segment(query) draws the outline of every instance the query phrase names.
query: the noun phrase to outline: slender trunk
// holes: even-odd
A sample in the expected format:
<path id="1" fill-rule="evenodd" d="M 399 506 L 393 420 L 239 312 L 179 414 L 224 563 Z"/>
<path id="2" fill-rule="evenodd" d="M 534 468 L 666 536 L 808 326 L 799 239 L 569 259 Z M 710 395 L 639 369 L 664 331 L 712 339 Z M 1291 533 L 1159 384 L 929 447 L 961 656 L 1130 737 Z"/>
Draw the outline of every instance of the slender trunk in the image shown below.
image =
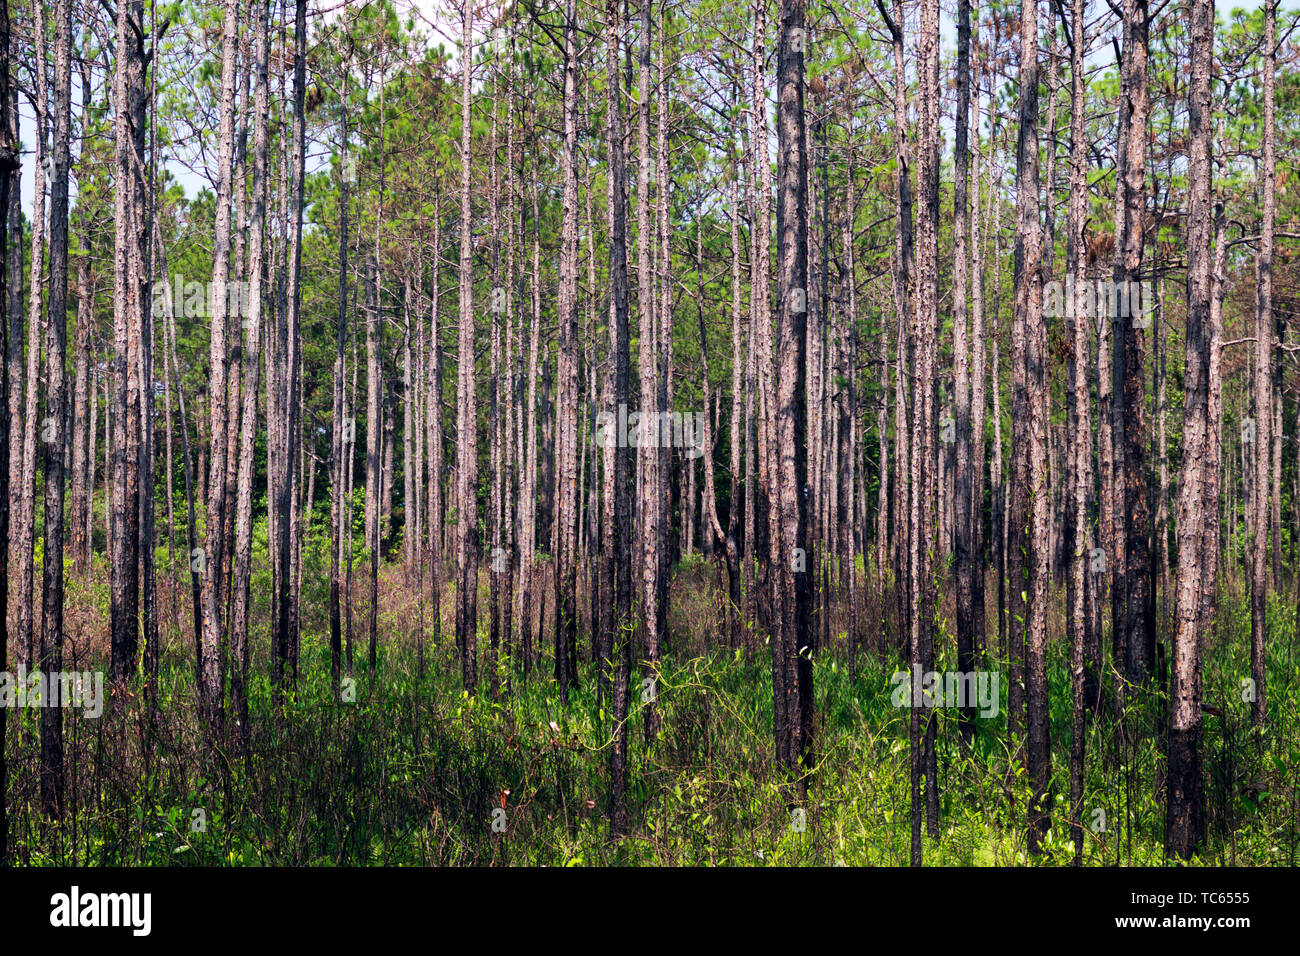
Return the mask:
<path id="1" fill-rule="evenodd" d="M 456 497 L 457 517 L 457 541 L 456 634 L 461 656 L 464 688 L 472 695 L 475 691 L 477 675 L 477 482 L 476 399 L 472 268 L 471 193 L 471 89 L 473 42 L 471 6 L 465 1 L 462 13 L 461 82 L 461 154 L 459 256 L 459 314 L 458 345 Z"/>
<path id="2" fill-rule="evenodd" d="M 1120 134 L 1124 143 L 1118 175 L 1120 198 L 1116 215 L 1122 228 L 1117 231 L 1114 280 L 1122 294 L 1116 296 L 1115 325 L 1114 400 L 1113 425 L 1116 461 L 1116 520 L 1122 523 L 1122 564 L 1116 571 L 1117 608 L 1123 610 L 1117 621 L 1126 652 L 1125 673 L 1132 682 L 1150 675 L 1155 655 L 1154 600 L 1150 554 L 1150 514 L 1146 459 L 1144 356 L 1145 296 L 1140 310 L 1129 309 L 1128 304 L 1138 302 L 1144 238 L 1146 135 L 1148 111 L 1148 47 L 1149 17 L 1147 0 L 1124 0 L 1125 42 L 1123 61 L 1124 87 Z"/>
<path id="3" fill-rule="evenodd" d="M 780 364 L 774 421 L 776 449 L 783 464 L 773 486 L 778 489 L 779 533 L 775 566 L 781 595 L 774 654 L 780 654 L 784 673 L 776 690 L 784 696 L 783 723 L 776 728 L 780 749 L 785 755 L 787 772 L 798 775 L 798 797 L 806 795 L 806 776 L 813 734 L 812 657 L 806 645 L 813 598 L 812 578 L 806 557 L 814 548 L 808 532 L 813 489 L 809 486 L 807 427 L 808 175 L 808 140 L 804 108 L 805 0 L 781 0 L 778 63 L 778 146 L 780 153 L 778 188 L 779 261 L 778 266 L 778 345 Z"/>
<path id="4" fill-rule="evenodd" d="M 7 321 L 0 320 L 0 399 L 3 405 L 0 409 L 0 672 L 7 671 L 9 562 L 9 539 L 10 441 L 13 407 L 9 387 L 13 364 L 9 361 L 11 328 Z M 0 0 L 0 215 L 6 215 L 16 204 L 11 203 L 12 185 L 18 164 L 10 111 L 10 24 L 8 0 Z M 0 867 L 9 861 L 7 803 L 6 721 L 8 708 L 0 708 Z M 13 274 L 8 270 L 11 224 L 7 217 L 0 229 L 0 305 L 10 306 L 8 284 Z"/>
<path id="5" fill-rule="evenodd" d="M 974 596 L 973 513 L 973 469 L 971 381 L 972 377 L 970 347 L 968 343 L 968 237 L 970 232 L 968 123 L 970 90 L 970 0 L 958 0 L 957 90 L 955 111 L 954 258 L 952 282 L 955 376 L 954 400 L 955 404 L 955 561 L 957 584 L 956 630 L 958 670 L 966 674 L 973 670 Z M 961 729 L 963 738 L 968 744 L 974 736 L 973 706 L 961 710 Z"/>
<path id="6" fill-rule="evenodd" d="M 91 338 L 95 317 L 91 286 L 91 249 L 96 241 L 90 215 L 82 216 L 81 241 L 84 251 L 77 257 L 76 272 L 77 313 L 75 331 L 75 364 L 73 394 L 71 467 L 70 546 L 76 572 L 80 575 L 87 574 L 91 555 L 91 538 L 89 532 L 89 518 L 94 483 L 87 484 L 88 467 L 94 456 L 94 433 L 89 427 L 89 407 L 94 398 L 90 390 Z M 82 129 L 89 129 L 92 95 L 88 61 L 83 58 L 81 68 L 82 90 Z M 83 144 L 82 159 L 87 158 Z"/>
<path id="7" fill-rule="evenodd" d="M 938 318 L 939 177 L 939 23 L 938 0 L 924 0 L 921 10 L 918 46 L 920 102 L 918 109 L 918 171 L 917 278 L 912 335 L 916 342 L 915 385 L 912 396 L 912 417 L 916 438 L 912 459 L 911 566 L 912 660 L 924 673 L 934 669 L 935 563 L 939 545 L 937 535 L 938 473 L 936 447 L 936 377 Z M 923 716 L 913 707 L 913 712 L 924 725 L 924 738 L 915 756 L 925 777 L 925 826 L 932 838 L 938 835 L 938 790 L 936 744 L 936 722 L 932 712 Z M 913 852 L 919 864 L 919 822 L 913 809 Z"/>
<path id="8" fill-rule="evenodd" d="M 613 608 L 605 641 L 614 670 L 612 689 L 615 732 L 610 755 L 611 794 L 610 831 L 615 838 L 628 834 L 630 825 L 626 795 L 628 730 L 627 726 L 630 703 L 632 616 L 632 554 L 631 449 L 619 440 L 607 445 L 607 474 L 612 474 L 609 530 L 605 545 Z M 610 295 L 609 315 L 611 360 L 609 393 L 615 410 L 625 407 L 630 399 L 629 300 L 627 252 L 627 204 L 621 92 L 618 75 L 620 18 L 618 0 L 606 0 L 606 71 L 610 217 L 609 269 Z"/>
<path id="9" fill-rule="evenodd" d="M 1276 208 L 1276 173 L 1274 99 L 1277 50 L 1276 27 L 1276 0 L 1265 0 L 1265 13 L 1263 100 L 1263 155 L 1260 171 L 1261 229 L 1256 261 L 1255 383 L 1254 394 L 1254 495 L 1251 579 L 1251 671 L 1254 688 L 1251 711 L 1252 726 L 1264 726 L 1267 716 L 1266 661 L 1265 657 L 1268 574 L 1268 546 L 1271 440 L 1270 433 L 1273 415 L 1273 393 L 1274 326 L 1272 281 Z"/>
<path id="10" fill-rule="evenodd" d="M 1205 580 L 1208 511 L 1217 508 L 1216 488 L 1207 482 L 1215 462 L 1209 447 L 1215 438 L 1212 409 L 1221 386 L 1211 357 L 1217 346 L 1211 315 L 1213 288 L 1211 263 L 1212 217 L 1212 65 L 1214 22 L 1214 0 L 1194 0 L 1191 6 L 1191 75 L 1188 98 L 1189 122 L 1189 193 L 1185 407 L 1178 521 L 1178 573 L 1169 732 L 1166 847 L 1169 852 L 1188 859 L 1204 835 L 1205 817 L 1200 745 L 1202 711 L 1200 657 L 1203 591 L 1213 589 L 1213 582 Z"/>
<path id="11" fill-rule="evenodd" d="M 21 473 L 17 491 L 18 496 L 15 528 L 19 560 L 18 605 L 16 609 L 19 666 L 34 668 L 36 651 L 34 621 L 35 610 L 34 581 L 36 459 L 39 418 L 39 370 L 44 331 L 42 307 L 44 280 L 44 260 L 47 243 L 46 226 L 46 189 L 49 157 L 47 143 L 49 112 L 45 18 L 44 3 L 34 3 L 32 7 L 32 26 L 38 42 L 34 43 L 36 100 L 33 213 L 32 220 L 24 407 L 22 412 Z"/>
<path id="12" fill-rule="evenodd" d="M 111 677 L 116 683 L 135 672 L 139 625 L 139 508 L 141 457 L 142 328 L 144 323 L 143 282 L 144 274 L 143 225 L 144 201 L 144 98 L 143 4 L 137 0 L 118 4 L 114 100 L 116 120 L 114 310 L 113 489 L 110 559 L 112 635 Z M 213 371 L 213 395 L 224 394 L 224 384 Z M 214 272 L 214 298 L 224 299 L 224 281 L 218 289 Z M 228 16 L 234 17 L 234 4 L 229 5 Z"/>
<path id="13" fill-rule="evenodd" d="M 580 479 L 578 445 L 579 376 L 578 361 L 578 235 L 577 138 L 577 0 L 567 0 L 564 11 L 562 205 L 558 301 L 558 363 L 556 435 L 557 459 L 554 490 L 556 513 L 555 594 L 554 598 L 556 667 L 562 704 L 568 704 L 570 686 L 576 676 L 570 671 L 577 634 L 577 588 L 578 500 Z"/>
<path id="14" fill-rule="evenodd" d="M 980 171 L 985 164 L 980 149 L 979 138 L 981 109 L 980 76 L 983 53 L 976 40 L 977 56 L 972 79 L 972 131 L 977 155 L 972 203 L 970 250 L 971 258 L 971 356 L 970 427 L 971 431 L 970 492 L 971 509 L 970 526 L 970 561 L 972 565 L 972 595 L 971 641 L 973 658 L 981 655 L 985 647 L 986 613 L 985 591 L 987 546 L 984 530 L 984 516 L 987 400 L 986 363 L 986 336 L 983 233 L 984 217 L 980 204 Z"/>
<path id="15" fill-rule="evenodd" d="M 241 430 L 239 438 L 233 593 L 231 631 L 231 708 L 240 727 L 241 740 L 246 744 L 251 730 L 248 720 L 246 690 L 249 660 L 249 614 L 252 538 L 252 489 L 254 474 L 258 387 L 260 366 L 266 202 L 267 198 L 268 139 L 269 0 L 257 0 L 254 12 L 254 120 L 253 173 L 248 261 L 248 299 L 243 317 L 244 340 Z"/>
<path id="16" fill-rule="evenodd" d="M 297 0 L 295 7 L 293 70 L 293 102 L 287 262 L 287 286 L 285 296 L 285 315 L 281 323 L 279 356 L 285 365 L 281 373 L 282 392 L 279 473 L 275 482 L 278 516 L 273 581 L 277 600 L 272 639 L 281 668 L 278 674 L 282 681 L 296 681 L 298 656 L 296 626 L 299 589 L 294 586 L 294 552 L 299 533 L 300 518 L 294 486 L 299 437 L 299 381 L 301 354 L 301 293 L 302 225 L 304 207 L 305 143 L 306 49 L 307 45 L 306 0 Z"/>
<path id="17" fill-rule="evenodd" d="M 638 365 L 640 392 L 640 428 L 638 441 L 637 482 L 640 492 L 639 524 L 641 568 L 642 624 L 648 666 L 644 679 L 656 683 L 661 637 L 659 630 L 660 518 L 661 507 L 657 421 L 658 330 L 653 268 L 655 252 L 652 183 L 656 176 L 650 134 L 651 88 L 651 4 L 642 4 L 637 101 L 638 105 L 637 262 Z M 645 702 L 645 739 L 648 745 L 654 739 L 657 717 L 652 693 Z M 659 191 L 667 184 L 658 183 Z"/>
<path id="18" fill-rule="evenodd" d="M 53 128 L 51 164 L 49 314 L 46 332 L 45 416 L 42 426 L 45 484 L 42 613 L 38 669 L 49 675 L 62 672 L 63 634 L 65 450 L 66 350 L 68 271 L 68 226 L 71 106 L 71 0 L 56 0 L 54 7 L 54 31 Z M 62 817 L 64 800 L 62 707 L 46 706 L 41 711 L 41 801 L 47 817 Z"/>
<path id="19" fill-rule="evenodd" d="M 1050 518 L 1049 487 L 1047 483 L 1047 445 L 1046 320 L 1042 313 L 1043 236 L 1039 206 L 1038 143 L 1038 59 L 1036 54 L 1038 42 L 1037 3 L 1024 0 L 1021 10 L 1020 37 L 1021 60 L 1019 132 L 1017 146 L 1017 222 L 1015 255 L 1016 325 L 1023 330 L 1025 342 L 1021 351 L 1022 409 L 1028 416 L 1015 449 L 1018 471 L 1030 480 L 1017 488 L 1017 538 L 1028 561 L 1024 658 L 1025 690 L 1028 704 L 1026 749 L 1029 778 L 1034 794 L 1029 810 L 1029 850 L 1035 854 L 1050 824 L 1050 751 L 1046 673 L 1046 624 L 1050 560 L 1048 541 Z"/>
<path id="20" fill-rule="evenodd" d="M 232 0 L 226 3 L 223 30 L 219 148 L 219 177 L 215 220 L 211 314 L 209 413 L 210 419 L 206 522 L 207 537 L 203 565 L 203 634 L 200 650 L 200 704 L 206 733 L 212 742 L 220 739 L 223 727 L 223 628 L 221 620 L 221 556 L 225 553 L 222 537 L 227 445 L 227 379 L 229 362 L 228 319 L 227 311 L 231 242 L 231 173 L 234 144 L 234 94 L 237 47 L 238 4 Z"/>
<path id="21" fill-rule="evenodd" d="M 345 350 L 348 307 L 348 245 L 350 185 L 352 180 L 353 160 L 349 152 L 349 123 L 348 100 L 350 69 L 349 60 L 345 65 L 340 107 L 340 139 L 339 150 L 341 169 L 339 201 L 338 289 L 334 363 L 333 368 L 330 493 L 331 498 L 330 581 L 329 605 L 330 625 L 331 677 L 337 688 L 342 672 L 341 568 L 342 562 L 344 499 L 344 456 L 349 445 L 348 436 L 355 426 L 353 420 L 345 418 Z M 259 48 L 258 70 L 262 68 Z"/>
<path id="22" fill-rule="evenodd" d="M 1072 0 L 1070 27 L 1071 46 L 1070 159 L 1066 267 L 1067 280 L 1072 282 L 1073 299 L 1068 306 L 1067 323 L 1072 349 L 1067 366 L 1074 478 L 1070 543 L 1072 547 L 1070 603 L 1068 616 L 1070 636 L 1071 704 L 1070 807 L 1075 866 L 1082 865 L 1084 833 L 1082 800 L 1085 747 L 1085 682 L 1087 617 L 1085 611 L 1088 557 L 1085 534 L 1091 475 L 1091 414 L 1087 371 L 1089 352 L 1089 320 L 1092 315 L 1085 298 L 1086 268 L 1083 254 L 1087 164 L 1087 144 L 1084 138 L 1085 82 L 1083 71 L 1086 41 L 1084 26 L 1085 0 Z"/>

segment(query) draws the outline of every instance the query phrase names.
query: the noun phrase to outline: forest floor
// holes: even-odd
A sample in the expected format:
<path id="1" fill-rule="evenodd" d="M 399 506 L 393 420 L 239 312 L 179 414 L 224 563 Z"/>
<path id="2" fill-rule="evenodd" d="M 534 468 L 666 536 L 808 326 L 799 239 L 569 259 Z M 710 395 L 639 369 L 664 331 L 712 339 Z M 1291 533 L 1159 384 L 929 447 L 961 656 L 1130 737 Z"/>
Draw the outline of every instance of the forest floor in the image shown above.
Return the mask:
<path id="1" fill-rule="evenodd" d="M 584 625 L 579 625 L 584 661 L 567 709 L 561 706 L 548 645 L 526 681 L 516 660 L 502 658 L 498 699 L 489 699 L 485 673 L 476 698 L 464 694 L 451 628 L 451 588 L 444 597 L 442 642 L 426 641 L 424 678 L 417 674 L 415 597 L 398 564 L 381 571 L 378 667 L 368 668 L 364 596 L 353 602 L 355 700 L 340 701 L 329 678 L 328 576 L 309 553 L 304 571 L 301 671 L 295 694 L 279 704 L 269 678 L 267 631 L 269 581 L 256 580 L 248 743 L 208 756 L 198 721 L 187 587 L 159 593 L 165 645 L 155 708 L 138 685 L 96 720 L 66 715 L 67 813 L 57 824 L 40 817 L 38 710 L 17 710 L 9 730 L 11 828 L 17 862 L 35 865 L 408 865 L 412 864 L 907 865 L 910 834 L 908 712 L 892 703 L 892 675 L 904 667 L 896 649 L 865 640 L 851 681 L 843 627 L 815 658 L 816 756 L 804 805 L 795 807 L 773 759 L 771 670 L 761 639 L 754 654 L 726 645 L 722 597 L 713 566 L 695 557 L 674 568 L 667 652 L 656 697 L 663 726 L 647 747 L 640 683 L 634 672 L 629 778 L 633 836 L 614 844 L 608 836 L 610 713 L 599 705 Z M 1300 805 L 1300 686 L 1293 604 L 1270 606 L 1269 729 L 1253 733 L 1239 688 L 1250 621 L 1243 595 L 1227 586 L 1206 649 L 1204 752 L 1210 839 L 1197 860 L 1206 864 L 1295 864 Z M 956 710 L 930 709 L 938 723 L 939 827 L 924 840 L 924 862 L 935 865 L 1067 865 L 1072 855 L 1069 815 L 1070 688 L 1065 642 L 1054 639 L 1049 650 L 1054 812 L 1043 854 L 1027 860 L 1023 821 L 1029 788 L 1007 736 L 1005 684 L 999 716 L 976 719 L 973 741 L 962 743 Z M 1131 695 L 1126 749 L 1111 714 L 1089 722 L 1083 808 L 1087 865 L 1164 865 L 1163 694 L 1153 689 Z M 106 668 L 107 573 L 70 579 L 65 668 Z M 938 668 L 956 666 L 950 636 L 941 627 Z M 480 600 L 480 655 L 486 649 L 486 578 Z M 1007 674 L 992 652 L 982 667 Z"/>

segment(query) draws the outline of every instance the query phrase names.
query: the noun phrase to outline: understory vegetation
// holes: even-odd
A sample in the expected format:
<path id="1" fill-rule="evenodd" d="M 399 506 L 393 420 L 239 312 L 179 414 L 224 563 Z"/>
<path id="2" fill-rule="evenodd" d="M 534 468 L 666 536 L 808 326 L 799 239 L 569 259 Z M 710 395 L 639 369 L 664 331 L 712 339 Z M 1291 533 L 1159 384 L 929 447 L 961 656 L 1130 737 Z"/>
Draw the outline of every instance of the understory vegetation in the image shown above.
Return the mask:
<path id="1" fill-rule="evenodd" d="M 304 619 L 300 684 L 283 706 L 267 678 L 265 633 L 255 636 L 247 748 L 232 738 L 208 771 L 198 719 L 192 650 L 172 626 L 153 695 L 137 682 L 97 720 L 67 719 L 68 813 L 60 824 L 41 819 L 37 710 L 20 711 L 10 737 L 12 840 L 16 862 L 34 865 L 906 865 L 909 847 L 908 710 L 891 704 L 891 675 L 908 665 L 878 624 L 850 680 L 844 631 L 814 661 L 819 721 L 806 803 L 795 806 L 773 757 L 771 673 L 764 656 L 725 646 L 724 607 L 712 566 L 696 557 L 674 568 L 668 646 L 656 691 L 663 723 L 653 744 L 631 748 L 629 805 L 634 825 L 629 839 L 610 842 L 606 812 L 612 716 L 596 699 L 595 665 L 585 659 L 567 709 L 561 706 L 546 654 L 531 665 L 542 674 L 525 681 L 518 651 L 500 656 L 501 699 L 465 695 L 452 639 L 432 646 L 432 621 L 427 622 L 425 674 L 418 675 L 414 604 L 400 565 L 387 565 L 381 579 L 378 667 L 355 653 L 354 699 L 331 683 L 326 620 Z M 1208 836 L 1195 864 L 1295 865 L 1300 807 L 1300 687 L 1293 602 L 1270 604 L 1272 733 L 1254 733 L 1240 690 L 1250 615 L 1240 588 L 1225 587 L 1204 660 L 1205 740 Z M 1073 853 L 1065 810 L 1033 859 L 1027 856 L 1022 819 L 1032 790 L 1007 743 L 1006 717 L 977 718 L 973 746 L 963 745 L 955 711 L 937 708 L 941 824 L 938 839 L 925 838 L 925 858 L 932 866 L 1065 865 Z M 1128 745 L 1112 712 L 1089 722 L 1084 865 L 1164 865 L 1161 735 L 1165 698 L 1152 690 L 1129 701 L 1124 714 Z M 1070 710 L 1067 649 L 1053 642 L 1048 661 L 1053 751 L 1069 752 Z M 92 586 L 70 588 L 68 614 L 89 634 L 104 633 L 106 594 Z M 103 668 L 107 647 L 72 632 L 76 669 Z M 1052 789 L 1059 809 L 1068 791 L 1068 766 L 1057 760 Z M 634 694 L 628 736 L 644 741 L 643 709 Z M 1008 671 L 992 646 L 983 665 L 1003 676 Z M 938 668 L 951 666 L 952 648 L 940 646 Z M 324 608 L 304 591 L 304 608 Z"/>

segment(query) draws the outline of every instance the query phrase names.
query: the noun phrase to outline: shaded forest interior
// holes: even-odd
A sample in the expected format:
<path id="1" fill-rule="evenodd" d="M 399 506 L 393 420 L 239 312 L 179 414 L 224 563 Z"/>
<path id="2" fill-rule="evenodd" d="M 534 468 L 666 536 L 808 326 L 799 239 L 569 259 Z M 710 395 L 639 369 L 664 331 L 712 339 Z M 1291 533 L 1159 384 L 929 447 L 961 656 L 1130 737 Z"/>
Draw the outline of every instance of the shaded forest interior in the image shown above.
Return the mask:
<path id="1" fill-rule="evenodd" d="M 1213 0 L 751 0 L 455 0 L 312 3 L 307 0 L 0 0 L 0 864 L 599 864 L 1295 865 L 1300 811 L 1300 369 L 1296 368 L 1300 18 L 1276 1 L 1217 11 Z"/>

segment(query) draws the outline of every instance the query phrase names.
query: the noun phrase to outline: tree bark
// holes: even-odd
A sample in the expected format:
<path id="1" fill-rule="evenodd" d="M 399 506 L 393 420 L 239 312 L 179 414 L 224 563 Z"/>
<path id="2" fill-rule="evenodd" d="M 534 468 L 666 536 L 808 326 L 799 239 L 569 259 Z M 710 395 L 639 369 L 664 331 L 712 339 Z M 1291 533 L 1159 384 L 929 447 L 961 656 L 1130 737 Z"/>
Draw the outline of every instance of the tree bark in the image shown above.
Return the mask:
<path id="1" fill-rule="evenodd" d="M 244 337 L 242 407 L 237 484 L 231 654 L 231 708 L 238 723 L 242 742 L 246 745 L 251 731 L 248 720 L 246 689 L 249 661 L 249 612 L 252 540 L 252 489 L 254 469 L 261 340 L 266 202 L 267 198 L 268 140 L 269 0 L 256 0 L 254 15 L 254 114 L 253 179 L 249 227 L 247 311 L 243 317 Z M 346 276 L 346 256 L 340 262 L 341 275 Z M 337 601 L 331 620 L 337 626 Z M 337 590 L 330 595 L 337 600 Z"/>
<path id="2" fill-rule="evenodd" d="M 62 673 L 63 635 L 65 448 L 66 356 L 71 98 L 71 0 L 54 0 L 54 65 L 52 113 L 53 125 L 51 164 L 49 315 L 46 332 L 45 418 L 42 424 L 45 484 L 44 517 L 43 599 L 38 669 L 47 674 Z M 46 706 L 41 711 L 41 792 L 43 811 L 51 818 L 62 817 L 64 799 L 62 707 Z"/>
<path id="3" fill-rule="evenodd" d="M 1269 569 L 1268 556 L 1271 438 L 1274 397 L 1272 393 L 1274 348 L 1273 283 L 1274 236 L 1276 211 L 1275 78 L 1277 52 L 1276 25 L 1276 0 L 1265 0 L 1265 25 L 1263 55 L 1263 143 L 1260 173 L 1261 230 L 1256 259 L 1256 300 L 1254 388 L 1254 480 L 1251 567 L 1251 671 L 1254 689 L 1251 711 L 1252 726 L 1262 727 L 1267 719 L 1266 644 L 1266 613 Z"/>
<path id="4" fill-rule="evenodd" d="M 1113 600 L 1117 613 L 1115 628 L 1120 635 L 1125 657 L 1124 673 L 1131 682 L 1147 678 L 1154 663 L 1154 600 L 1150 554 L 1150 512 L 1146 465 L 1144 342 L 1128 302 L 1136 301 L 1144 243 L 1146 128 L 1148 113 L 1148 51 L 1149 25 L 1147 0 L 1125 0 L 1123 7 L 1125 40 L 1122 68 L 1123 86 L 1120 125 L 1122 145 L 1117 173 L 1117 224 L 1113 280 L 1124 294 L 1115 296 L 1122 304 L 1115 311 L 1113 440 L 1116 460 L 1116 509 L 1117 533 Z"/>
<path id="5" fill-rule="evenodd" d="M 12 305 L 8 285 L 14 274 L 8 269 L 12 222 L 7 213 L 17 205 L 11 202 L 13 180 L 18 169 L 10 105 L 10 55 L 11 25 L 7 0 L 0 0 L 0 214 L 7 216 L 0 228 L 0 303 L 7 308 Z M 8 670 L 7 652 L 9 635 L 8 612 L 9 574 L 10 444 L 13 407 L 10 379 L 13 368 L 10 349 L 11 325 L 6 321 L 0 321 L 0 354 L 5 360 L 0 366 L 0 673 Z M 9 861 L 7 802 L 6 720 L 8 708 L 0 708 L 0 867 Z"/>
<path id="6" fill-rule="evenodd" d="M 955 565 L 957 584 L 956 631 L 958 670 L 967 673 L 973 671 L 974 623 L 973 487 L 973 450 L 971 384 L 972 377 L 970 347 L 968 343 L 968 238 L 970 233 L 968 124 L 970 91 L 970 0 L 959 0 L 957 16 L 957 84 L 955 114 L 954 255 L 952 282 L 955 376 L 954 400 L 955 404 Z M 961 709 L 961 729 L 963 740 L 969 743 L 974 737 L 973 706 Z"/>
<path id="7" fill-rule="evenodd" d="M 1185 412 L 1177 530 L 1178 544 L 1176 612 L 1170 704 L 1166 845 L 1168 852 L 1188 859 L 1204 835 L 1204 801 L 1200 754 L 1201 708 L 1200 635 L 1206 622 L 1202 616 L 1202 592 L 1213 589 L 1213 581 L 1206 580 L 1206 527 L 1211 509 L 1218 509 L 1209 469 L 1216 464 L 1210 446 L 1215 440 L 1212 411 L 1220 385 L 1212 363 L 1215 340 L 1211 310 L 1213 284 L 1211 264 L 1212 216 L 1212 69 L 1214 18 L 1214 0 L 1194 0 L 1191 6 L 1191 76 L 1188 95 L 1189 122 L 1187 323 L 1185 342 Z"/>
<path id="8" fill-rule="evenodd" d="M 618 440 L 613 443 L 612 522 L 605 546 L 613 599 L 612 625 L 606 641 L 615 670 L 612 690 L 615 731 L 610 757 L 611 779 L 610 828 L 612 837 L 626 836 L 630 830 L 626 794 L 628 723 L 630 696 L 632 619 L 632 451 Z M 611 392 L 615 414 L 629 402 L 630 393 L 629 302 L 627 247 L 626 163 L 623 150 L 623 118 L 619 75 L 619 0 L 606 0 L 606 71 L 610 217 L 609 275 L 610 286 Z"/>
<path id="9" fill-rule="evenodd" d="M 798 798 L 805 796 L 813 729 L 812 666 L 809 626 L 813 595 L 808 556 L 814 546 L 808 532 L 813 493 L 809 484 L 807 431 L 808 173 L 808 141 L 804 108 L 805 0 L 782 0 L 780 7 L 780 40 L 778 52 L 778 147 L 780 154 L 778 189 L 778 336 L 780 363 L 774 421 L 776 453 L 780 456 L 779 474 L 774 475 L 779 517 L 775 568 L 781 595 L 774 654 L 781 655 L 783 672 L 777 691 L 784 697 L 783 722 L 777 729 L 780 750 L 785 753 L 787 773 L 797 776 Z"/>
<path id="10" fill-rule="evenodd" d="M 568 703 L 570 685 L 576 677 L 571 668 L 577 636 L 577 587 L 578 501 L 580 480 L 578 441 L 579 380 L 578 359 L 578 234 L 577 141 L 577 0 L 565 0 L 563 40 L 563 96 L 562 213 L 560 245 L 558 305 L 559 341 L 556 419 L 557 466 L 555 470 L 556 536 L 554 609 L 556 668 L 562 705 Z"/>
<path id="11" fill-rule="evenodd" d="M 1083 232 L 1086 201 L 1087 145 L 1084 136 L 1086 98 L 1084 67 L 1086 40 L 1084 25 L 1085 0 L 1072 0 L 1070 15 L 1071 66 L 1069 199 L 1067 209 L 1066 276 L 1073 284 L 1067 324 L 1072 350 L 1067 369 L 1073 462 L 1072 513 L 1070 543 L 1073 548 L 1069 613 L 1071 689 L 1071 736 L 1070 781 L 1071 829 L 1074 846 L 1073 866 L 1082 866 L 1084 836 L 1082 799 L 1085 750 L 1085 676 L 1088 621 L 1085 609 L 1089 557 L 1085 532 L 1091 479 L 1091 415 L 1088 377 L 1090 308 L 1084 295 L 1086 276 Z"/>
<path id="12" fill-rule="evenodd" d="M 1046 673 L 1046 624 L 1050 560 L 1048 541 L 1050 518 L 1047 478 L 1047 445 L 1046 322 L 1042 308 L 1042 280 L 1043 244 L 1039 205 L 1038 142 L 1038 29 L 1036 0 L 1024 0 L 1021 5 L 1019 134 L 1017 144 L 1017 223 L 1015 256 L 1016 326 L 1024 332 L 1021 375 L 1022 409 L 1027 417 L 1015 450 L 1018 473 L 1029 480 L 1017 486 L 1016 549 L 1027 557 L 1024 671 L 1028 707 L 1026 749 L 1029 780 L 1035 792 L 1029 809 L 1029 850 L 1037 854 L 1040 841 L 1050 825 L 1050 751 Z M 1013 589 L 1022 586 L 1013 576 Z"/>
<path id="13" fill-rule="evenodd" d="M 460 180 L 458 376 L 457 395 L 457 540 L 456 635 L 461 655 L 463 684 L 467 692 L 474 695 L 477 676 L 477 482 L 476 399 L 472 268 L 471 191 L 471 89 L 473 42 L 471 4 L 465 0 L 462 6 Z"/>
<path id="14" fill-rule="evenodd" d="M 236 77 L 238 3 L 228 0 L 225 7 L 223 30 L 219 146 L 219 170 L 214 239 L 209 360 L 209 466 L 207 487 L 206 544 L 203 554 L 203 633 L 200 648 L 200 706 L 206 734 L 211 742 L 220 740 L 223 730 L 223 628 L 221 618 L 221 559 L 225 549 L 222 538 L 228 422 L 227 387 L 229 359 L 227 295 L 230 268 L 232 171 L 234 143 L 234 92 Z"/>
<path id="15" fill-rule="evenodd" d="M 144 191 L 144 96 L 143 5 L 137 0 L 118 4 L 114 100 L 116 165 L 115 175 L 114 356 L 112 533 L 110 539 L 112 643 L 111 678 L 117 683 L 135 671 L 139 628 L 139 506 L 141 459 L 141 339 L 144 316 L 142 280 L 144 273 L 143 227 Z"/>
<path id="16" fill-rule="evenodd" d="M 44 3 L 34 3 L 32 7 L 32 28 L 38 40 L 34 45 L 36 98 L 34 102 L 36 140 L 29 287 L 26 370 L 21 447 L 21 475 L 17 490 L 18 497 L 15 527 L 19 559 L 18 604 L 16 609 L 19 664 L 33 669 L 37 652 L 34 627 L 34 574 L 36 459 L 39 422 L 39 370 L 44 331 L 42 311 L 43 265 L 47 247 L 46 214 L 49 109 L 45 17 Z"/>

